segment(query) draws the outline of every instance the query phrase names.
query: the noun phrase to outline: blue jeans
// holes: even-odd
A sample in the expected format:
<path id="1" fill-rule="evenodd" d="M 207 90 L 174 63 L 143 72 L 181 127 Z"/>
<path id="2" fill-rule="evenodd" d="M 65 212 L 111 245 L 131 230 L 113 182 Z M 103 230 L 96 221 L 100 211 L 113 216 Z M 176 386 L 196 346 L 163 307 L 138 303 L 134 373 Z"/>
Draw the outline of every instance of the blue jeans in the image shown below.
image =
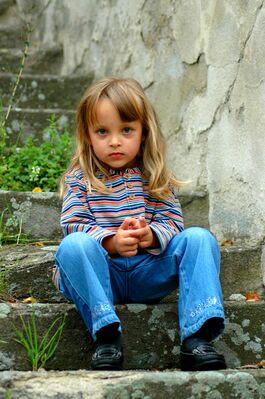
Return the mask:
<path id="1" fill-rule="evenodd" d="M 181 341 L 199 330 L 206 320 L 214 317 L 216 321 L 216 327 L 211 331 L 212 339 L 216 338 L 222 331 L 224 327 L 224 317 L 222 293 L 219 279 L 220 263 L 220 254 L 217 242 L 214 237 L 208 230 L 197 227 L 191 227 L 176 235 L 169 243 L 165 251 L 159 255 L 153 255 L 145 252 L 133 257 L 123 257 L 119 256 L 111 258 L 103 247 L 86 233 L 78 232 L 66 236 L 61 243 L 56 254 L 57 269 L 60 273 L 59 288 L 63 295 L 72 301 L 81 315 L 90 333 L 95 341 L 97 331 L 108 324 L 120 321 L 115 311 L 114 304 L 121 303 L 150 303 L 158 301 L 179 287 L 179 299 L 178 303 L 180 336 Z"/>

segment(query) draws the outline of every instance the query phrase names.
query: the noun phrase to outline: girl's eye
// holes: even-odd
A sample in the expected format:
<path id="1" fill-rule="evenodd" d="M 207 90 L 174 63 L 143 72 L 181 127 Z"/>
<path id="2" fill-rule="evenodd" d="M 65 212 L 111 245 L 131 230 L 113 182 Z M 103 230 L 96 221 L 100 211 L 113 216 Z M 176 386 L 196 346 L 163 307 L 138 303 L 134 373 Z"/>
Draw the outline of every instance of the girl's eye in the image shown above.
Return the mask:
<path id="1" fill-rule="evenodd" d="M 106 135 L 107 131 L 104 129 L 99 129 L 95 132 L 100 136 L 102 136 Z"/>
<path id="2" fill-rule="evenodd" d="M 127 134 L 131 133 L 132 132 L 132 128 L 128 127 L 125 127 L 123 130 L 124 133 Z"/>

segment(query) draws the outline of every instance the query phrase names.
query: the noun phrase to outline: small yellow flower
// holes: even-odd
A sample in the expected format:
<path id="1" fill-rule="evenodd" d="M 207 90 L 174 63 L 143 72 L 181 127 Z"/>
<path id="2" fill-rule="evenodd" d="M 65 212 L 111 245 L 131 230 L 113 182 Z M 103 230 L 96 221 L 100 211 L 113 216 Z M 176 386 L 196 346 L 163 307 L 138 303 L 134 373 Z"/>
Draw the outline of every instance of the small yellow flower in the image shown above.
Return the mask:
<path id="1" fill-rule="evenodd" d="M 42 192 L 42 189 L 40 187 L 36 187 L 31 191 L 34 192 Z"/>

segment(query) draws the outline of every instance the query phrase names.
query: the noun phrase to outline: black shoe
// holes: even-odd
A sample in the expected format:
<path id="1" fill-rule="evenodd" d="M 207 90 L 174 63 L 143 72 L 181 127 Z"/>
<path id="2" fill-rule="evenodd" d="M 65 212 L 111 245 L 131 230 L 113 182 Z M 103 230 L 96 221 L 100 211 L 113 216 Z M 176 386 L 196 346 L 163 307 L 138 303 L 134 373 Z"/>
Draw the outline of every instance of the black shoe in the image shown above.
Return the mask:
<path id="1" fill-rule="evenodd" d="M 215 370 L 226 369 L 226 363 L 223 355 L 219 354 L 211 343 L 204 343 L 194 348 L 190 351 L 185 350 L 181 346 L 180 355 L 181 370 L 186 371 L 196 371 L 211 370 Z"/>
<path id="2" fill-rule="evenodd" d="M 95 352 L 92 357 L 91 364 L 91 369 L 94 370 L 122 370 L 123 356 L 122 346 L 118 345 L 107 343 L 109 344 L 102 344 L 98 345 Z"/>

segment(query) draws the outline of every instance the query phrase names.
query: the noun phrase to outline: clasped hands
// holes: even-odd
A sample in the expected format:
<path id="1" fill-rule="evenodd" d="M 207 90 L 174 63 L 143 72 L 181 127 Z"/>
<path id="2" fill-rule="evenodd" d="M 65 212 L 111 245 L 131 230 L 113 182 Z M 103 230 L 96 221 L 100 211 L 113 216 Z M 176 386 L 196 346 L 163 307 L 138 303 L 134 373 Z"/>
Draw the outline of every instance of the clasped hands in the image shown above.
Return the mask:
<path id="1" fill-rule="evenodd" d="M 158 242 L 156 237 L 152 230 L 146 222 L 145 218 L 141 217 L 137 219 L 130 217 L 125 219 L 117 231 L 115 235 L 105 238 L 102 243 L 105 249 L 111 254 L 117 253 L 121 256 L 128 257 L 135 256 L 138 252 L 139 248 L 140 249 L 150 248 L 158 246 Z"/>

